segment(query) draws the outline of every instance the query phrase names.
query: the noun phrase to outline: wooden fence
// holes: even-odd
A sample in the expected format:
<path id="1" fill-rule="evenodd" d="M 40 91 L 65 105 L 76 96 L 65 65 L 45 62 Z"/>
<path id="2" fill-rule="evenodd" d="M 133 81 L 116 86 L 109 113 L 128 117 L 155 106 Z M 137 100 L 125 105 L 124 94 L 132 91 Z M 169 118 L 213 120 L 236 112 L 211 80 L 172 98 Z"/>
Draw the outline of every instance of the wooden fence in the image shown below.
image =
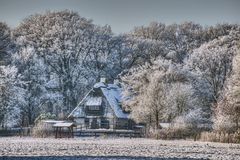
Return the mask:
<path id="1" fill-rule="evenodd" d="M 97 137 L 104 136 L 102 137 L 106 136 L 110 136 L 125 137 L 131 137 L 129 138 L 136 137 L 140 137 L 144 136 L 140 133 L 142 132 L 130 130 L 114 130 L 106 129 L 108 130 L 94 129 L 88 129 L 86 130 L 75 130 L 74 132 L 74 136 L 81 137 L 93 137 L 91 136 Z"/>
<path id="2" fill-rule="evenodd" d="M 30 136 L 31 134 L 32 128 L 30 127 L 25 127 L 23 128 L 16 128 L 4 129 L 0 129 L 0 135 L 1 137 L 6 136 Z"/>

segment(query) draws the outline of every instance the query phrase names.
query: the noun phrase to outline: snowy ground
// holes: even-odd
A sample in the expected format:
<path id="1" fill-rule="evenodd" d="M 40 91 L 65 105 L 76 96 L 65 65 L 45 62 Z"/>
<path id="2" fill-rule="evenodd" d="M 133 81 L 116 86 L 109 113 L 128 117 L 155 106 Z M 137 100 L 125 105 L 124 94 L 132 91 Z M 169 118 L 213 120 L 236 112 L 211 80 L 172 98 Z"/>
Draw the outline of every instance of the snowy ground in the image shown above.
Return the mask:
<path id="1" fill-rule="evenodd" d="M 142 139 L 116 138 L 118 139 L 110 138 L 85 138 L 63 139 L 57 139 L 49 138 L 45 139 L 37 138 L 28 138 L 11 137 L 7 138 L 0 138 L 0 160 L 10 159 L 21 160 L 25 159 L 30 160 L 30 159 L 41 160 L 45 159 L 50 160 L 64 159 L 65 160 L 80 160 L 84 159 L 91 160 L 95 160 L 99 159 L 102 160 L 139 159 L 166 159 L 170 160 L 177 159 L 226 159 L 228 160 L 233 159 L 240 160 L 240 144 L 225 144 L 219 143 L 199 142 L 178 140 L 174 141 L 169 141 L 146 139 Z"/>

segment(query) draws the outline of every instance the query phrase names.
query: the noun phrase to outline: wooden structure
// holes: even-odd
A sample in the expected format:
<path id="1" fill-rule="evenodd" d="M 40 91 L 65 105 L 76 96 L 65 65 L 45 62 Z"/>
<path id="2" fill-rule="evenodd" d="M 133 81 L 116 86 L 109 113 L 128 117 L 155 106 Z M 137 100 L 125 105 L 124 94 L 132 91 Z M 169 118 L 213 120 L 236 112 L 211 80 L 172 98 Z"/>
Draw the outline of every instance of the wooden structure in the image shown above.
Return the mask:
<path id="1" fill-rule="evenodd" d="M 105 79 L 100 79 L 102 80 L 94 85 L 94 86 L 87 94 L 78 105 L 71 113 L 68 117 L 73 120 L 76 125 L 80 126 L 84 129 L 117 129 L 132 130 L 134 123 L 129 117 L 129 113 L 125 112 L 122 108 L 122 89 L 118 81 L 116 81 L 112 84 L 107 84 Z"/>
<path id="2" fill-rule="evenodd" d="M 65 137 L 72 138 L 74 137 L 73 130 L 74 125 L 75 127 L 74 123 L 64 122 L 60 122 L 62 123 L 57 123 L 53 125 L 54 130 L 55 134 L 55 138 L 61 138 Z"/>

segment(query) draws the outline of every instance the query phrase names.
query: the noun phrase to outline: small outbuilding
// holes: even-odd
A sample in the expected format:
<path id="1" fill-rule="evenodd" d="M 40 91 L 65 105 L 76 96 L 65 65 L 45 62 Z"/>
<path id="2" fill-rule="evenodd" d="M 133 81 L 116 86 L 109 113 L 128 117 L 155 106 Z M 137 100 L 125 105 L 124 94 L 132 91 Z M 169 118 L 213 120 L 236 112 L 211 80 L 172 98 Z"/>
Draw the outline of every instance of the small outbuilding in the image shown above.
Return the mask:
<path id="1" fill-rule="evenodd" d="M 72 138 L 74 137 L 73 128 L 75 126 L 74 123 L 64 122 L 60 122 L 62 123 L 57 123 L 53 125 L 53 126 L 55 133 L 55 138 L 62 138 L 63 136 L 65 137 Z"/>

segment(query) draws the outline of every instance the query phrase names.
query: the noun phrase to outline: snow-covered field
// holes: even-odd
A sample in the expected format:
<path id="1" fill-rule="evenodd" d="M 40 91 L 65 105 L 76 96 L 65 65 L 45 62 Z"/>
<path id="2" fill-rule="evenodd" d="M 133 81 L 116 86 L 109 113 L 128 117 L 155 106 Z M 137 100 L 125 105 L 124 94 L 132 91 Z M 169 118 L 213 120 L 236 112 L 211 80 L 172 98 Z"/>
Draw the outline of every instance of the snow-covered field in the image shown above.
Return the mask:
<path id="1" fill-rule="evenodd" d="M 24 138 L 14 137 L 4 138 L 0 137 L 0 159 L 18 159 L 16 160 L 25 159 L 49 159 L 53 160 L 58 159 L 72 160 L 79 159 L 98 159 L 102 160 L 107 159 L 155 159 L 226 159 L 228 160 L 233 159 L 240 160 L 240 144 L 225 144 L 219 143 L 199 142 L 179 140 L 169 141 L 148 139 L 138 138 L 140 139 L 118 138 L 76 138 L 72 139 L 34 138 Z"/>

